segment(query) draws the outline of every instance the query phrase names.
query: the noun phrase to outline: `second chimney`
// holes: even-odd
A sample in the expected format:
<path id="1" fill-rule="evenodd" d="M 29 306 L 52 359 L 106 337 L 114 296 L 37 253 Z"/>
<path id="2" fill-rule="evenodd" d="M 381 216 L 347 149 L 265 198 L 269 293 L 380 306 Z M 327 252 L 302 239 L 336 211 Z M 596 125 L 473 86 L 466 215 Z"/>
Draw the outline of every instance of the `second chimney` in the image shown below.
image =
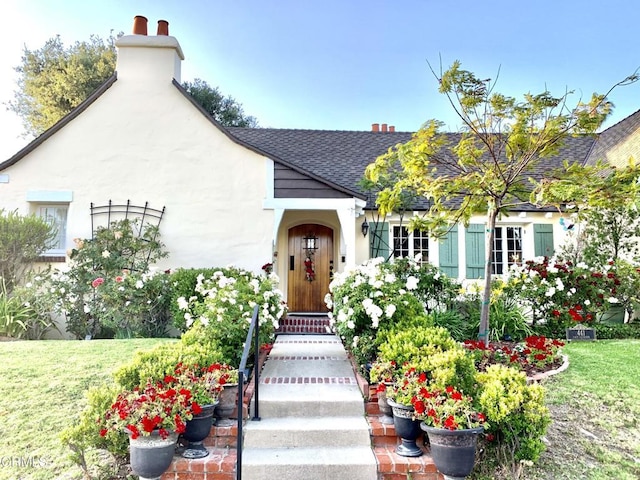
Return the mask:
<path id="1" fill-rule="evenodd" d="M 157 33 L 157 35 L 168 36 L 169 34 L 169 26 L 168 21 L 164 20 L 158 20 Z"/>
<path id="2" fill-rule="evenodd" d="M 387 128 L 387 124 L 385 123 L 384 122 L 381 126 L 381 130 L 382 132 L 386 132 L 388 131 Z"/>

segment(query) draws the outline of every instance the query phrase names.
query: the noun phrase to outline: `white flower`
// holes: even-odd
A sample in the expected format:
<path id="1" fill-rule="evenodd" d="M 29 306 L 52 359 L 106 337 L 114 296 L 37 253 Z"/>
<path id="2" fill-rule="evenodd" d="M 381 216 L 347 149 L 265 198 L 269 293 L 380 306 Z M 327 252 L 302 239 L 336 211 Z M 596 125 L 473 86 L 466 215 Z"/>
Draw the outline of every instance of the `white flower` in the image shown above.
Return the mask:
<path id="1" fill-rule="evenodd" d="M 111 254 L 110 253 L 108 250 L 104 250 L 101 255 L 102 255 L 103 258 L 109 258 Z"/>
<path id="2" fill-rule="evenodd" d="M 387 283 L 392 283 L 396 281 L 396 276 L 392 273 L 387 273 L 385 276 L 384 281 Z"/>
<path id="3" fill-rule="evenodd" d="M 142 280 L 137 280 L 135 284 L 135 288 L 138 289 L 142 289 L 144 286 L 144 284 Z"/>
<path id="4" fill-rule="evenodd" d="M 407 290 L 411 291 L 416 289 L 419 281 L 417 277 L 413 276 L 409 276 L 406 282 L 406 286 Z"/>
<path id="5" fill-rule="evenodd" d="M 86 304 L 84 304 L 83 309 L 84 313 L 90 313 L 90 307 Z"/>
<path id="6" fill-rule="evenodd" d="M 559 291 L 563 291 L 565 287 L 561 279 L 559 278 L 557 278 L 556 281 L 556 289 Z"/>
<path id="7" fill-rule="evenodd" d="M 31 288 L 33 286 L 31 282 L 27 282 L 25 285 L 26 288 Z"/>
<path id="8" fill-rule="evenodd" d="M 585 306 L 589 306 L 591 302 L 589 301 L 591 300 L 586 299 L 585 301 L 584 299 L 584 304 Z"/>
<path id="9" fill-rule="evenodd" d="M 392 304 L 389 304 L 385 309 L 385 314 L 387 318 L 391 318 L 395 312 L 396 310 L 396 306 Z"/>
<path id="10" fill-rule="evenodd" d="M 189 302 L 185 299 L 186 298 L 182 296 L 177 299 L 178 308 L 181 310 L 187 310 L 189 306 Z"/>
<path id="11" fill-rule="evenodd" d="M 352 331 L 355 327 L 355 323 L 351 320 L 350 319 L 347 323 L 347 328 L 351 329 Z"/>
<path id="12" fill-rule="evenodd" d="M 545 292 L 545 296 L 547 297 L 551 297 L 556 293 L 556 289 L 555 287 L 551 287 Z"/>

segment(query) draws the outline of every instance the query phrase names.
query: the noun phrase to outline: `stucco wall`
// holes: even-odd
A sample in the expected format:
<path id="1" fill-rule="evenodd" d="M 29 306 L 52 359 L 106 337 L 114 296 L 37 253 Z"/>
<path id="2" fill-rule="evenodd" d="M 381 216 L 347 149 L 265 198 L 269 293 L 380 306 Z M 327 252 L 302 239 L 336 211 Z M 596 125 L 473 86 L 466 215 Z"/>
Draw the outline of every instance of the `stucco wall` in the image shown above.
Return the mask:
<path id="1" fill-rule="evenodd" d="M 124 75 L 84 112 L 31 153 L 1 173 L 9 175 L 9 183 L 0 184 L 0 206 L 26 213 L 35 206 L 26 201 L 27 191 L 71 191 L 74 199 L 69 206 L 66 245 L 71 248 L 73 238 L 91 236 L 89 208 L 91 201 L 100 206 L 112 200 L 116 203 L 132 202 L 160 209 L 166 205 L 166 213 L 161 225 L 161 234 L 171 256 L 159 266 L 170 267 L 224 266 L 231 263 L 258 271 L 266 258 L 270 258 L 273 213 L 261 207 L 266 194 L 266 159 L 232 142 L 210 122 L 165 78 L 146 84 Z"/>

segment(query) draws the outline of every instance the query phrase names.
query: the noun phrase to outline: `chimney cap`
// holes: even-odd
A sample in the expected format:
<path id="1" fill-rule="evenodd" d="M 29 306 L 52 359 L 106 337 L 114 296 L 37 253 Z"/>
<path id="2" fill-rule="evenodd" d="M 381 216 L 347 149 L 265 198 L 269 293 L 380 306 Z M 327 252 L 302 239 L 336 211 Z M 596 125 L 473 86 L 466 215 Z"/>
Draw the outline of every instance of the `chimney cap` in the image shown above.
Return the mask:
<path id="1" fill-rule="evenodd" d="M 147 35 L 147 24 L 148 20 L 145 16 L 138 15 L 134 17 L 133 29 L 132 32 L 135 35 Z"/>
<path id="2" fill-rule="evenodd" d="M 164 20 L 158 20 L 157 31 L 157 35 L 168 36 L 169 34 L 169 25 L 168 21 Z"/>

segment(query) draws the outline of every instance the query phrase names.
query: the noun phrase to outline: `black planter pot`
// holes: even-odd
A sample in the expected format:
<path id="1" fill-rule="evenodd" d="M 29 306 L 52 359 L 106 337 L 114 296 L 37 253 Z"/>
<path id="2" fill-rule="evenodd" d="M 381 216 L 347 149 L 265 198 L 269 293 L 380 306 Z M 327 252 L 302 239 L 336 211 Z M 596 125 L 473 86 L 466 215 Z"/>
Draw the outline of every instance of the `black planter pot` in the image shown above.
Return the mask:
<path id="1" fill-rule="evenodd" d="M 432 457 L 437 468 L 448 480 L 462 480 L 471 473 L 475 462 L 475 457 L 477 438 L 483 431 L 483 427 L 463 430 L 450 430 L 431 427 L 421 423 L 420 427 L 428 434 Z"/>
<path id="2" fill-rule="evenodd" d="M 185 440 L 189 441 L 189 445 L 182 453 L 183 458 L 201 458 L 206 457 L 209 453 L 202 443 L 206 439 L 210 432 L 212 427 L 214 410 L 217 403 L 203 406 L 200 414 L 196 415 L 190 420 L 186 422 L 186 429 L 182 436 Z"/>
<path id="3" fill-rule="evenodd" d="M 408 457 L 417 457 L 423 454 L 422 450 L 416 443 L 416 441 L 422 433 L 420 426 L 421 420 L 413 420 L 414 411 L 414 407 L 399 404 L 387 398 L 387 403 L 391 406 L 393 414 L 393 421 L 396 433 L 401 439 L 402 443 L 397 447 L 395 451 L 398 455 Z"/>
<path id="4" fill-rule="evenodd" d="M 162 439 L 157 431 L 153 431 L 149 436 L 140 436 L 136 439 L 129 438 L 130 462 L 134 474 L 138 475 L 141 480 L 159 480 L 161 476 L 167 469 L 170 465 L 174 455 L 177 441 L 177 434 L 172 434 L 166 439 Z"/>

